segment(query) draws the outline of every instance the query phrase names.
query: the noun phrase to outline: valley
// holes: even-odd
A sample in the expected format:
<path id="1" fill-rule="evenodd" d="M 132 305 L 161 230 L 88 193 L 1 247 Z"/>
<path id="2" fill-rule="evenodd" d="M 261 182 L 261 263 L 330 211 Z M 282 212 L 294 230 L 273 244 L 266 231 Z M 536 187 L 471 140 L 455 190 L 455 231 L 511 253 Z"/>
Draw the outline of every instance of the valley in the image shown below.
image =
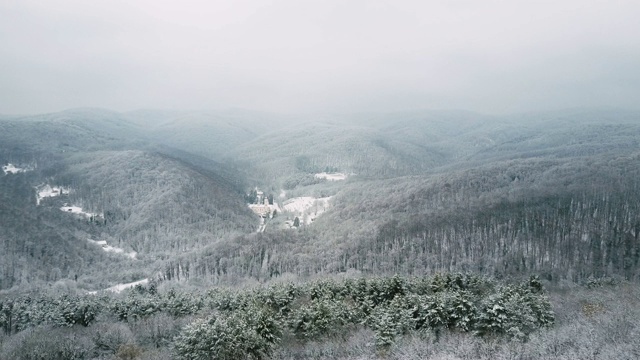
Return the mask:
<path id="1" fill-rule="evenodd" d="M 502 117 L 460 112 L 354 114 L 308 120 L 303 127 L 286 127 L 289 117 L 241 112 L 147 112 L 122 114 L 86 108 L 53 114 L 0 120 L 0 154 L 4 174 L 0 176 L 0 302 L 37 294 L 74 294 L 73 304 L 84 304 L 108 315 L 143 306 L 135 321 L 166 321 L 184 332 L 193 314 L 204 314 L 203 300 L 224 313 L 224 321 L 249 321 L 231 309 L 253 306 L 239 300 L 268 295 L 247 295 L 241 291 L 296 286 L 306 295 L 295 303 L 340 309 L 345 295 L 327 295 L 320 306 L 306 285 L 327 280 L 346 295 L 358 280 L 384 278 L 385 287 L 398 280 L 416 292 L 401 301 L 443 301 L 443 305 L 460 298 L 451 291 L 444 297 L 420 288 L 415 279 L 438 279 L 439 274 L 477 274 L 510 284 L 534 277 L 549 290 L 553 309 L 562 308 L 562 289 L 595 285 L 635 288 L 640 270 L 640 112 L 571 110 L 559 113 Z M 401 302 L 373 300 L 379 310 L 362 303 L 335 326 L 349 334 L 407 347 L 420 333 L 400 327 Z M 296 320 L 281 313 L 278 327 L 303 349 L 327 343 L 347 355 L 349 346 L 326 333 L 305 336 L 304 326 L 292 327 Z M 543 332 L 531 323 L 520 334 L 499 336 L 532 338 Z M 384 338 L 376 319 L 386 319 L 395 336 Z M 281 358 L 303 356 L 288 347 L 276 351 Z M 372 346 L 361 344 L 369 356 L 385 349 L 384 343 Z M 470 302 L 478 312 L 490 301 L 481 297 Z M 211 144 L 227 130 L 234 134 L 219 144 Z M 293 313 L 304 317 L 312 308 L 300 307 Z M 8 325 L 11 339 L 21 329 Z M 449 329 L 443 341 L 456 341 Z M 110 308 L 104 304 L 114 300 L 121 308 Z M 259 123 L 263 119 L 272 119 L 269 128 Z M 58 324 L 43 317 L 40 324 Z M 213 291 L 207 295 L 192 295 L 202 291 Z M 531 299 L 531 292 L 517 297 Z M 61 310 L 65 301 L 55 300 Z M 12 141 L 19 134 L 24 142 Z M 566 318 L 561 326 L 572 326 Z"/>
<path id="2" fill-rule="evenodd" d="M 475 270 L 496 274 L 541 271 L 550 279 L 570 278 L 573 282 L 589 276 L 617 275 L 635 278 L 635 244 L 617 252 L 610 250 L 615 244 L 601 244 L 597 253 L 591 240 L 613 232 L 617 244 L 638 237 L 632 219 L 636 207 L 631 201 L 618 202 L 621 196 L 629 200 L 636 196 L 639 125 L 637 113 L 574 111 L 515 120 L 461 112 L 394 113 L 383 115 L 353 115 L 308 122 L 305 127 L 283 127 L 287 120 L 270 114 L 157 112 L 120 114 L 99 110 L 87 109 L 1 121 L 0 126 L 37 137 L 41 129 L 63 124 L 72 130 L 63 134 L 70 139 L 105 137 L 89 146 L 75 140 L 74 147 L 53 147 L 46 151 L 34 142 L 12 145 L 15 132 L 3 132 L 4 185 L 16 189 L 5 193 L 13 207 L 39 215 L 49 227 L 61 221 L 49 208 L 70 215 L 63 223 L 74 233 L 73 243 L 86 243 L 87 237 L 120 254 L 136 254 L 138 261 L 126 267 L 149 278 L 159 273 L 162 280 L 177 279 L 215 284 L 229 280 L 269 282 L 285 272 L 304 279 L 318 274 L 347 272 L 428 274 L 434 271 Z M 552 243 L 537 243 L 555 232 L 548 227 L 530 227 L 553 215 L 548 204 L 567 204 L 574 217 L 561 218 L 573 231 Z M 241 128 L 261 131 L 245 132 L 222 149 L 206 148 L 207 133 L 193 132 L 204 123 L 212 131 L 226 131 L 234 119 Z M 183 132 L 204 148 L 173 148 L 181 143 L 141 128 L 154 117 L 183 128 L 172 128 L 175 133 Z M 584 215 L 597 208 L 596 216 L 614 216 L 617 222 L 597 226 Z M 572 254 L 603 266 L 582 268 L 566 256 Z M 254 124 L 264 118 L 273 119 L 269 131 Z M 36 209 L 29 205 L 27 189 L 35 189 Z M 501 256 L 490 245 L 494 237 L 501 238 Z M 72 276 L 74 264 L 66 263 L 62 276 Z M 614 214 L 614 205 L 626 209 L 623 217 Z M 90 276 L 84 280 L 96 284 L 103 281 Z M 113 282 L 122 282 L 114 272 Z M 490 265 L 479 259 L 492 258 Z"/>
<path id="3" fill-rule="evenodd" d="M 287 199 L 284 190 L 281 194 L 280 199 L 274 199 L 273 194 L 266 198 L 263 192 L 255 188 L 255 195 L 247 194 L 249 198 L 255 197 L 255 202 L 247 205 L 256 215 L 260 217 L 260 224 L 257 232 L 261 233 L 265 231 L 268 223 L 275 217 L 285 218 L 284 224 L 282 221 L 273 221 L 278 228 L 288 229 L 299 228 L 300 226 L 309 225 L 318 217 L 324 213 L 330 206 L 331 197 L 323 197 L 319 198 L 306 196 L 291 198 Z"/>

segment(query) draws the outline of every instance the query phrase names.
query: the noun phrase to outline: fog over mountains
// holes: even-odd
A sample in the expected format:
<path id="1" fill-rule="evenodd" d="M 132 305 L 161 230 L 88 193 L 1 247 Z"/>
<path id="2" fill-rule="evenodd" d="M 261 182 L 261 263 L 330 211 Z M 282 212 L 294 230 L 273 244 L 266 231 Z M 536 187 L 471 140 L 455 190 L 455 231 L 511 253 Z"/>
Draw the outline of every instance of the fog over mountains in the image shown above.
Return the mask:
<path id="1" fill-rule="evenodd" d="M 640 1 L 553 1 L 277 0 L 271 1 L 23 0 L 0 2 L 0 360 L 84 359 L 119 360 L 288 359 L 632 359 L 640 357 L 640 73 Z"/>

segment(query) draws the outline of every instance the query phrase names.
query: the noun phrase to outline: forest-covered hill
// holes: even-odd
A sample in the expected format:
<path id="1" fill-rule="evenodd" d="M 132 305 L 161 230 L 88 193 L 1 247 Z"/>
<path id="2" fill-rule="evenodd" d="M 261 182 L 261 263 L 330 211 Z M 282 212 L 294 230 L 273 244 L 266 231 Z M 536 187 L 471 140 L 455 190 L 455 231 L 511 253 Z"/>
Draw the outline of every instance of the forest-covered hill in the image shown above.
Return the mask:
<path id="1" fill-rule="evenodd" d="M 79 275 L 79 280 L 97 285 L 106 283 L 98 280 L 124 281 L 153 275 L 153 269 L 174 254 L 194 249 L 240 234 L 254 231 L 258 222 L 243 202 L 243 197 L 233 185 L 198 171 L 198 169 L 166 156 L 138 151 L 100 151 L 74 154 L 54 164 L 28 172 L 1 176 L 3 221 L 3 245 L 7 251 L 2 251 L 3 268 L 10 276 L 3 277 L 3 288 L 29 283 L 33 280 L 54 281 Z M 137 258 L 132 260 L 113 255 L 108 256 L 86 240 L 106 241 L 110 245 L 137 253 Z M 66 187 L 71 193 L 40 200 L 40 206 L 36 202 L 37 187 L 43 184 Z M 83 211 L 100 215 L 89 219 L 60 211 L 60 207 L 66 204 L 81 207 Z M 135 274 L 127 274 L 126 268 L 134 270 Z M 55 268 L 54 275 L 52 279 L 48 274 Z"/>
<path id="2" fill-rule="evenodd" d="M 176 111 L 142 110 L 134 111 L 122 114 L 131 123 L 145 128 L 145 134 L 158 143 L 199 155 L 218 160 L 222 159 L 224 154 L 240 145 L 251 141 L 263 134 L 274 131 L 284 126 L 285 122 L 290 121 L 289 116 L 285 116 L 267 113 L 249 111 L 237 109 L 222 111 Z"/>
<path id="3" fill-rule="evenodd" d="M 243 181 L 236 176 L 233 170 L 219 163 L 164 146 L 154 145 L 136 132 L 137 127 L 116 114 L 92 110 L 78 110 L 49 115 L 0 120 L 0 128 L 11 130 L 0 133 L 0 162 L 26 171 L 0 174 L 1 202 L 0 253 L 3 275 L 0 281 L 0 289 L 36 287 L 67 280 L 77 281 L 77 286 L 92 289 L 104 288 L 119 282 L 126 282 L 153 276 L 172 255 L 255 230 L 259 222 L 243 202 Z M 135 260 L 104 251 L 89 240 L 103 242 L 126 253 L 136 252 Z M 62 206 L 73 206 L 90 215 L 85 216 L 61 211 Z M 48 189 L 50 197 L 37 197 Z"/>
<path id="4" fill-rule="evenodd" d="M 0 141 L 3 156 L 8 156 L 10 161 L 23 161 L 22 156 L 31 156 L 35 153 L 44 154 L 55 154 L 65 152 L 86 151 L 109 148 L 118 148 L 140 146 L 144 139 L 140 127 L 126 120 L 121 114 L 101 109 L 75 109 L 55 113 L 39 115 L 14 117 L 0 119 Z"/>

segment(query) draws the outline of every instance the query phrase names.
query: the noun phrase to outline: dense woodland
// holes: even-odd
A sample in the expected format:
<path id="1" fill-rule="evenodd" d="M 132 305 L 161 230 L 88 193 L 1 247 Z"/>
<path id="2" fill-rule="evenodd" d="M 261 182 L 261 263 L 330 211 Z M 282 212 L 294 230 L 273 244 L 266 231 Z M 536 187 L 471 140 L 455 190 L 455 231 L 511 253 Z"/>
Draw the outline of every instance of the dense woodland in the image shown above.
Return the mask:
<path id="1" fill-rule="evenodd" d="M 42 170 L 4 176 L 0 180 L 6 191 L 1 194 L 7 199 L 0 204 L 3 214 L 3 245 L 7 251 L 2 252 L 7 276 L 2 278 L 3 288 L 9 288 L 14 285 L 26 285 L 37 279 L 54 282 L 65 278 L 91 282 L 99 281 L 94 286 L 103 286 L 105 280 L 136 280 L 143 277 L 160 262 L 173 254 L 195 249 L 231 236 L 252 231 L 255 227 L 255 221 L 243 202 L 240 193 L 231 185 L 222 180 L 210 177 L 193 168 L 165 156 L 135 151 L 101 151 L 73 155 L 62 161 L 42 166 Z M 106 240 L 109 244 L 139 253 L 138 260 L 127 263 L 120 257 L 109 254 L 101 254 L 87 239 Z M 36 205 L 35 186 L 42 183 L 61 185 L 74 190 L 68 195 L 43 199 L 40 206 Z M 61 212 L 58 208 L 65 203 L 74 204 L 95 213 L 105 214 L 103 218 L 86 219 Z M 108 266 L 116 266 L 117 271 L 104 271 Z M 49 276 L 50 269 L 55 269 L 53 277 Z M 50 265 L 42 268 L 42 261 Z"/>
<path id="2" fill-rule="evenodd" d="M 496 278 L 470 302 L 478 309 L 508 289 L 526 289 L 526 285 L 504 285 L 502 281 L 526 283 L 533 274 L 552 289 L 581 289 L 586 294 L 594 290 L 571 284 L 606 284 L 604 288 L 634 290 L 640 274 L 640 113 L 610 110 L 579 110 L 494 117 L 465 112 L 412 112 L 385 114 L 320 115 L 303 119 L 242 111 L 212 112 L 177 112 L 145 111 L 118 113 L 96 109 L 80 109 L 45 115 L 0 118 L 0 165 L 11 163 L 30 171 L 0 175 L 0 302 L 30 306 L 48 301 L 54 304 L 37 320 L 4 311 L 4 337 L 0 337 L 3 356 L 35 344 L 44 332 L 54 328 L 61 340 L 80 335 L 86 324 L 93 337 L 116 328 L 126 339 L 106 352 L 88 338 L 83 358 L 189 357 L 179 346 L 201 346 L 186 339 L 222 326 L 250 325 L 250 319 L 229 313 L 216 318 L 219 308 L 199 292 L 242 287 L 257 288 L 284 283 L 299 285 L 296 306 L 314 304 L 309 281 L 331 279 L 346 287 L 342 279 L 394 278 L 412 289 L 414 279 L 459 272 Z M 253 356 L 332 358 L 321 346 L 337 346 L 342 357 L 399 355 L 407 346 L 420 353 L 413 341 L 424 337 L 447 344 L 455 341 L 459 328 L 447 325 L 447 336 L 398 330 L 385 346 L 364 346 L 361 354 L 349 354 L 340 343 L 367 343 L 382 336 L 375 320 L 401 315 L 402 304 L 398 310 L 362 315 L 348 325 L 348 339 L 333 335 L 309 342 L 296 338 L 294 328 L 287 327 L 291 343 L 272 341 Z M 298 196 L 332 197 L 329 210 L 310 224 L 287 229 L 276 225 L 294 217 L 281 212 L 266 221 L 266 232 L 256 233 L 261 220 L 247 207 L 246 195 L 258 186 L 278 204 Z M 160 310 L 118 323 L 109 296 L 85 297 L 86 292 L 147 278 L 153 286 L 121 297 L 139 305 L 152 301 Z M 63 315 L 46 318 L 71 303 L 95 312 L 95 320 L 75 326 Z M 155 351 L 148 341 L 131 337 L 147 325 L 167 327 L 169 333 Z M 198 299 L 185 314 L 165 313 L 170 296 Z M 45 184 L 73 189 L 69 193 L 36 201 L 37 188 Z M 135 259 L 101 249 L 88 239 L 104 241 L 124 251 L 136 253 Z M 65 203 L 98 214 L 89 218 L 59 211 Z M 313 176 L 321 171 L 346 173 L 347 180 L 330 182 Z M 314 310 L 327 314 L 345 308 L 341 298 Z M 562 297 L 553 292 L 545 309 L 562 305 Z M 536 339 L 541 322 L 524 332 L 527 339 Z M 274 308 L 277 322 L 292 323 L 288 315 Z M 534 295 L 513 290 L 518 301 Z M 156 288 L 175 290 L 157 296 Z M 362 305 L 352 298 L 345 307 Z M 522 341 L 504 333 L 498 338 Z M 314 348 L 320 353 L 303 355 Z"/>
<path id="3" fill-rule="evenodd" d="M 501 277 L 536 273 L 549 280 L 583 281 L 589 277 L 618 276 L 631 280 L 637 279 L 640 256 L 638 205 L 640 201 L 638 190 L 640 156 L 632 155 L 627 157 L 560 160 L 526 160 L 425 178 L 410 178 L 372 183 L 369 187 L 358 184 L 337 195 L 333 211 L 320 218 L 309 228 L 296 232 L 278 230 L 238 237 L 235 241 L 211 245 L 205 251 L 181 256 L 165 270 L 168 277 L 176 277 L 180 268 L 182 277 L 206 278 L 215 284 L 249 278 L 261 281 L 285 274 L 305 277 L 350 271 L 372 274 L 425 274 L 441 271 L 475 271 Z"/>
<path id="4" fill-rule="evenodd" d="M 301 343 L 348 336 L 350 332 L 365 329 L 373 331 L 376 351 L 386 353 L 399 337 L 415 333 L 432 333 L 439 337 L 443 332 L 461 332 L 489 338 L 499 336 L 523 340 L 538 329 L 552 326 L 555 318 L 548 299 L 539 280 L 533 277 L 522 284 L 499 284 L 492 280 L 474 275 L 438 274 L 433 277 L 411 278 L 394 277 L 337 281 L 325 280 L 300 286 L 290 283 L 242 291 L 212 289 L 204 293 L 188 293 L 171 290 L 159 294 L 154 283 L 147 288 L 139 286 L 124 297 L 88 295 L 80 296 L 25 296 L 0 302 L 0 327 L 6 335 L 19 334 L 26 336 L 24 343 L 13 339 L 1 351 L 3 358 L 28 359 L 36 357 L 77 359 L 97 356 L 114 355 L 121 358 L 159 349 L 164 354 L 172 354 L 182 359 L 233 359 L 248 358 L 259 359 L 270 357 L 283 341 Z M 90 327 L 91 331 L 74 344 L 70 344 L 61 328 Z M 59 343 L 51 343 L 37 338 L 39 334 L 28 333 L 34 328 L 46 328 L 64 340 Z M 135 337 L 133 331 L 142 324 L 156 326 Z M 186 318 L 193 321 L 181 330 Z"/>

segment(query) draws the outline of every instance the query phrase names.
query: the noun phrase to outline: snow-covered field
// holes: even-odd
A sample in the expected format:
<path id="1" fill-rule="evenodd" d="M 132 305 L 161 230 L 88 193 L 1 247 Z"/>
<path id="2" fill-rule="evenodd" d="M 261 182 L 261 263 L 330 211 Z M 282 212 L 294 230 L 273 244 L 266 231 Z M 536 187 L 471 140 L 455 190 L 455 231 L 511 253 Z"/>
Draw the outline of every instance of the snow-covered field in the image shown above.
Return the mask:
<path id="1" fill-rule="evenodd" d="M 106 241 L 102 240 L 98 241 L 90 239 L 86 239 L 91 243 L 100 246 L 103 250 L 107 252 L 111 252 L 115 253 L 122 254 L 132 259 L 135 259 L 137 255 L 137 252 L 133 251 L 128 253 L 125 253 L 124 249 L 108 245 Z"/>
<path id="2" fill-rule="evenodd" d="M 296 213 L 302 213 L 313 205 L 317 198 L 311 197 L 297 197 L 285 201 L 283 204 L 283 209 L 286 211 Z"/>
<path id="3" fill-rule="evenodd" d="M 54 197 L 62 195 L 67 195 L 71 193 L 71 189 L 58 186 L 51 186 L 46 184 L 36 187 L 37 195 L 37 205 L 40 205 L 41 200 L 48 197 Z"/>
<path id="4" fill-rule="evenodd" d="M 95 217 L 99 217 L 102 218 L 104 214 L 93 213 L 82 211 L 84 210 L 80 207 L 66 204 L 64 206 L 60 207 L 60 210 L 71 213 L 83 216 L 87 218 Z"/>
<path id="5" fill-rule="evenodd" d="M 121 284 L 116 285 L 106 289 L 100 290 L 103 291 L 107 291 L 117 293 L 119 293 L 124 290 L 130 288 L 134 287 L 137 285 L 146 285 L 149 281 L 148 277 L 147 279 L 144 279 L 137 281 L 129 283 Z M 99 292 L 97 291 L 92 291 L 88 293 L 91 294 L 96 294 Z"/>
<path id="6" fill-rule="evenodd" d="M 27 167 L 22 168 L 18 167 L 11 163 L 7 163 L 9 164 L 2 166 L 2 169 L 5 175 L 11 173 L 11 174 L 15 174 L 32 170 L 31 168 Z"/>
<path id="7" fill-rule="evenodd" d="M 60 186 L 53 186 L 46 184 L 41 185 L 36 187 L 37 205 L 40 205 L 41 201 L 46 198 L 52 197 L 56 197 L 62 195 L 69 195 L 73 191 L 69 188 L 65 188 Z M 82 209 L 82 207 L 71 205 L 65 203 L 60 209 L 62 211 L 74 214 L 83 216 L 87 218 L 104 218 L 103 214 L 87 212 Z"/>
<path id="8" fill-rule="evenodd" d="M 332 197 L 317 198 L 313 197 L 298 197 L 287 200 L 283 204 L 283 210 L 292 213 L 301 218 L 307 224 L 309 224 L 326 211 L 329 206 L 329 202 Z"/>
<path id="9" fill-rule="evenodd" d="M 315 178 L 324 179 L 328 180 L 329 181 L 337 181 L 346 180 L 347 176 L 346 174 L 340 173 L 331 173 L 321 172 L 323 173 L 319 173 L 315 174 Z"/>

